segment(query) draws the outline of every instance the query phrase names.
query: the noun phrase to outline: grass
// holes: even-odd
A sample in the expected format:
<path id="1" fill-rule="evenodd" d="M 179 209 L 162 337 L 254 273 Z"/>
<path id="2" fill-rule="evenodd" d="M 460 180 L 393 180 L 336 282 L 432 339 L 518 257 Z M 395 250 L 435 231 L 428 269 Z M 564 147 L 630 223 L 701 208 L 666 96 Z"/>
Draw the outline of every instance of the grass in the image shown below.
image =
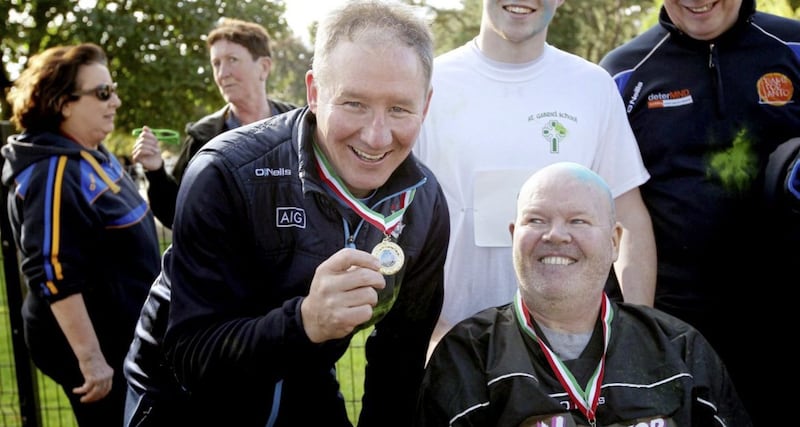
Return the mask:
<path id="1" fill-rule="evenodd" d="M 19 402 L 15 378 L 15 367 L 11 342 L 11 332 L 8 323 L 8 307 L 6 301 L 6 294 L 5 277 L 3 274 L 2 279 L 2 289 L 0 289 L 0 425 L 6 426 L 19 425 L 15 423 L 21 423 L 19 411 Z"/>
<path id="2" fill-rule="evenodd" d="M 5 274 L 2 262 L 0 262 L 0 426 L 9 427 L 22 427 L 22 422 L 20 412 L 15 369 L 7 300 Z M 350 347 L 337 364 L 337 374 L 347 407 L 347 412 L 351 421 L 356 425 L 361 407 L 361 397 L 363 393 L 364 371 L 365 365 L 364 344 L 371 328 L 357 333 L 351 343 Z M 39 414 L 42 427 L 76 427 L 77 425 L 68 401 L 61 387 L 36 369 L 36 385 L 39 391 Z"/>
<path id="3" fill-rule="evenodd" d="M 355 426 L 357 422 L 361 407 L 361 397 L 364 391 L 365 363 L 364 344 L 372 328 L 368 328 L 357 333 L 353 338 L 347 351 L 337 363 L 337 377 L 346 402 L 348 417 Z"/>
<path id="4" fill-rule="evenodd" d="M 10 427 L 22 426 L 22 422 L 19 405 L 19 397 L 16 380 L 16 363 L 14 357 L 7 299 L 7 286 L 2 262 L 0 262 L 0 425 Z M 53 381 L 36 370 L 36 386 L 39 391 L 39 417 L 42 427 L 73 427 L 77 426 L 68 401 L 61 388 Z"/>

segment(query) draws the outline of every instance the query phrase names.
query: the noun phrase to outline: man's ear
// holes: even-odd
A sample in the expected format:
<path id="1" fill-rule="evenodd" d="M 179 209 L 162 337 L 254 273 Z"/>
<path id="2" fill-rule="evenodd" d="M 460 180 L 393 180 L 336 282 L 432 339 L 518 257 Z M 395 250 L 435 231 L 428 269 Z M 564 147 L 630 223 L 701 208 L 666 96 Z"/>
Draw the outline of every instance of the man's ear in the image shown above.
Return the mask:
<path id="1" fill-rule="evenodd" d="M 271 73 L 272 59 L 269 57 L 266 56 L 259 58 L 261 68 L 260 79 L 262 81 L 266 81 Z"/>
<path id="2" fill-rule="evenodd" d="M 310 110 L 316 114 L 317 107 L 318 93 L 318 89 L 315 78 L 313 69 L 306 72 L 305 78 L 307 97 L 307 103 Z"/>
<path id="3" fill-rule="evenodd" d="M 430 103 L 433 93 L 433 87 L 431 86 L 428 91 L 427 94 L 423 111 L 423 119 L 426 117 L 429 109 Z"/>
<path id="4" fill-rule="evenodd" d="M 618 258 L 620 251 L 621 242 L 622 234 L 625 232 L 622 226 L 619 222 L 615 222 L 614 227 L 612 231 L 612 244 L 614 251 L 614 255 L 613 259 L 615 263 Z"/>

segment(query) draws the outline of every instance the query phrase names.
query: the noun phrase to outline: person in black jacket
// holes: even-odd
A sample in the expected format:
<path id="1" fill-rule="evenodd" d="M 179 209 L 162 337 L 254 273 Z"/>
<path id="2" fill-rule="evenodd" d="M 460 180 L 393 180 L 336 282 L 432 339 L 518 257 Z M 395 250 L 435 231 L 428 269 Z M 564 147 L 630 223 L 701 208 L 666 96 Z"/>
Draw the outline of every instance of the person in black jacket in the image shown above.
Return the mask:
<path id="1" fill-rule="evenodd" d="M 35 366 L 62 387 L 80 426 L 118 426 L 122 424 L 126 384 L 122 371 L 123 362 L 150 285 L 158 273 L 160 252 L 154 217 L 134 182 L 103 142 L 114 129 L 115 113 L 122 104 L 108 68 L 108 59 L 102 48 L 92 43 L 53 47 L 33 56 L 7 96 L 13 110 L 12 121 L 22 133 L 11 136 L 2 149 L 4 160 L 2 180 L 9 190 L 8 213 L 15 243 L 20 255 L 20 268 L 28 290 L 22 309 L 25 342 Z"/>
<path id="2" fill-rule="evenodd" d="M 619 254 L 622 229 L 616 218 L 612 194 L 606 182 L 592 170 L 575 162 L 559 162 L 538 170 L 523 185 L 518 195 L 516 217 L 509 228 L 512 236 L 512 254 L 518 289 L 512 304 L 486 309 L 457 324 L 437 345 L 428 364 L 420 396 L 416 426 L 672 426 L 735 427 L 752 425 L 722 361 L 701 334 L 686 322 L 648 306 L 613 301 L 603 292 L 608 274 Z"/>
<path id="3" fill-rule="evenodd" d="M 142 164 L 149 183 L 147 194 L 156 217 L 167 229 L 172 227 L 178 189 L 187 165 L 196 152 L 215 136 L 230 129 L 294 109 L 294 105 L 269 98 L 265 87 L 272 67 L 272 60 L 269 34 L 264 27 L 258 24 L 231 18 L 223 18 L 218 26 L 209 33 L 206 42 L 208 48 L 215 83 L 227 104 L 219 110 L 204 117 L 197 121 L 186 125 L 185 134 L 180 153 L 170 174 L 166 171 L 157 137 L 148 126 L 144 126 L 135 143 L 132 154 L 133 160 Z"/>
<path id="4" fill-rule="evenodd" d="M 658 257 L 655 306 L 696 326 L 714 346 L 726 364 L 756 425 L 784 423 L 780 409 L 786 405 L 763 391 L 780 388 L 784 378 L 764 372 L 752 364 L 764 354 L 758 346 L 743 344 L 742 335 L 736 332 L 744 319 L 760 319 L 766 326 L 784 323 L 779 314 L 791 312 L 790 300 L 764 290 L 764 285 L 785 289 L 797 284 L 795 264 L 800 257 L 800 239 L 789 240 L 780 209 L 776 212 L 764 199 L 765 178 L 770 155 L 781 145 L 800 133 L 800 21 L 757 11 L 755 0 L 727 0 L 696 2 L 665 0 L 660 11 L 659 23 L 631 41 L 609 52 L 599 63 L 615 78 L 627 110 L 650 180 L 641 186 L 641 194 L 652 218 Z M 783 363 L 794 363 L 788 353 Z"/>
<path id="5" fill-rule="evenodd" d="M 399 2 L 351 1 L 330 13 L 319 25 L 313 67 L 306 75 L 308 106 L 228 131 L 214 138 L 196 154 L 187 169 L 179 191 L 171 245 L 163 255 L 163 269 L 146 304 L 126 366 L 132 387 L 158 398 L 158 386 L 176 379 L 186 398 L 175 413 L 180 425 L 297 426 L 351 426 L 334 369 L 356 332 L 373 327 L 365 345 L 366 371 L 359 426 L 410 426 L 424 368 L 428 342 L 441 309 L 443 297 L 443 270 L 449 236 L 449 214 L 444 194 L 434 175 L 411 154 L 430 102 L 433 44 L 430 28 L 415 8 Z"/>

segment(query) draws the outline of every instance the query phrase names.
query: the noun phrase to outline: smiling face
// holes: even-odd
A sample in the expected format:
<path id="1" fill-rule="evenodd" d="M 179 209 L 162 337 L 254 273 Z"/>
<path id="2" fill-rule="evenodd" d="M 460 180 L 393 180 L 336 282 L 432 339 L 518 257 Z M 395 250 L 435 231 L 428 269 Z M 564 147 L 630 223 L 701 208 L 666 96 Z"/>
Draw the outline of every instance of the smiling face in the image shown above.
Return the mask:
<path id="1" fill-rule="evenodd" d="M 481 28 L 478 40 L 481 50 L 492 59 L 508 62 L 520 62 L 533 60 L 541 54 L 547 35 L 547 29 L 555 14 L 557 8 L 562 4 L 564 0 L 545 0 L 519 1 L 512 4 L 508 2 L 499 0 L 484 0 Z"/>
<path id="2" fill-rule="evenodd" d="M 733 26 L 737 19 L 743 0 L 664 0 L 664 7 L 670 18 L 677 27 L 693 38 L 700 40 L 712 40 Z"/>
<path id="3" fill-rule="evenodd" d="M 98 63 L 80 66 L 76 77 L 76 92 L 86 93 L 79 96 L 77 100 L 66 103 L 62 109 L 63 120 L 60 126 L 61 131 L 75 140 L 83 146 L 95 150 L 105 138 L 109 134 L 114 130 L 114 123 L 116 110 L 122 103 L 115 91 L 107 100 L 100 100 L 92 90 L 102 85 L 113 85 L 109 70 L 106 66 Z"/>
<path id="4" fill-rule="evenodd" d="M 607 187 L 597 175 L 587 169 L 569 164 L 560 164 L 547 167 L 541 170 L 523 185 L 518 201 L 517 217 L 511 228 L 513 240 L 513 259 L 521 290 L 526 302 L 557 303 L 575 298 L 596 301 L 603 289 L 612 264 L 617 259 L 622 230 L 620 225 L 613 220 L 613 201 Z"/>
<path id="5" fill-rule="evenodd" d="M 355 197 L 364 197 L 385 183 L 396 168 L 410 153 L 428 109 L 430 93 L 422 64 L 416 52 L 408 46 L 378 36 L 372 37 L 366 34 L 353 41 L 340 41 L 327 57 L 327 62 L 321 69 L 310 71 L 305 75 L 309 108 L 316 116 L 316 142 L 329 161 L 334 171 Z"/>

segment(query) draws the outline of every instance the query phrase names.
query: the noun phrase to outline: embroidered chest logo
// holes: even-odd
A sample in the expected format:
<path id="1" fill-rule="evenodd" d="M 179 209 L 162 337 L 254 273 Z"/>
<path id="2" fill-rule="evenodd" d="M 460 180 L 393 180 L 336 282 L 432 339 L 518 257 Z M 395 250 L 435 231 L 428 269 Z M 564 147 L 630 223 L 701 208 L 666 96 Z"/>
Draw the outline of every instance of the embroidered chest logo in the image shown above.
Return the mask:
<path id="1" fill-rule="evenodd" d="M 558 154 L 560 151 L 560 144 L 566 140 L 569 135 L 569 129 L 564 123 L 574 122 L 572 123 L 578 125 L 578 116 L 569 113 L 555 110 L 556 111 L 548 111 L 531 114 L 528 118 L 528 122 L 534 122 L 543 123 L 541 131 L 541 135 L 549 143 L 549 152 L 552 154 Z"/>
<path id="2" fill-rule="evenodd" d="M 768 73 L 759 78 L 756 85 L 760 104 L 766 104 L 776 106 L 783 106 L 791 101 L 793 94 L 793 85 L 791 80 L 784 74 L 775 72 L 776 73 Z"/>
<path id="3" fill-rule="evenodd" d="M 648 109 L 653 109 L 677 107 L 692 104 L 693 100 L 691 93 L 689 89 L 679 89 L 674 91 L 658 93 L 651 93 L 647 99 L 647 105 Z"/>
<path id="4" fill-rule="evenodd" d="M 269 177 L 292 176 L 292 171 L 288 168 L 284 168 L 255 168 L 254 171 L 255 176 L 260 177 Z"/>
<path id="5" fill-rule="evenodd" d="M 550 153 L 559 153 L 560 143 L 567 137 L 568 131 L 566 127 L 557 120 L 549 120 L 543 128 L 542 131 L 542 136 L 550 143 Z"/>
<path id="6" fill-rule="evenodd" d="M 632 96 L 630 97 L 626 106 L 626 112 L 630 114 L 640 96 L 643 85 L 643 81 L 639 81 L 635 86 Z"/>
<path id="7" fill-rule="evenodd" d="M 291 227 L 306 228 L 306 214 L 303 208 L 292 207 L 278 207 L 276 210 L 276 227 L 282 228 Z"/>

